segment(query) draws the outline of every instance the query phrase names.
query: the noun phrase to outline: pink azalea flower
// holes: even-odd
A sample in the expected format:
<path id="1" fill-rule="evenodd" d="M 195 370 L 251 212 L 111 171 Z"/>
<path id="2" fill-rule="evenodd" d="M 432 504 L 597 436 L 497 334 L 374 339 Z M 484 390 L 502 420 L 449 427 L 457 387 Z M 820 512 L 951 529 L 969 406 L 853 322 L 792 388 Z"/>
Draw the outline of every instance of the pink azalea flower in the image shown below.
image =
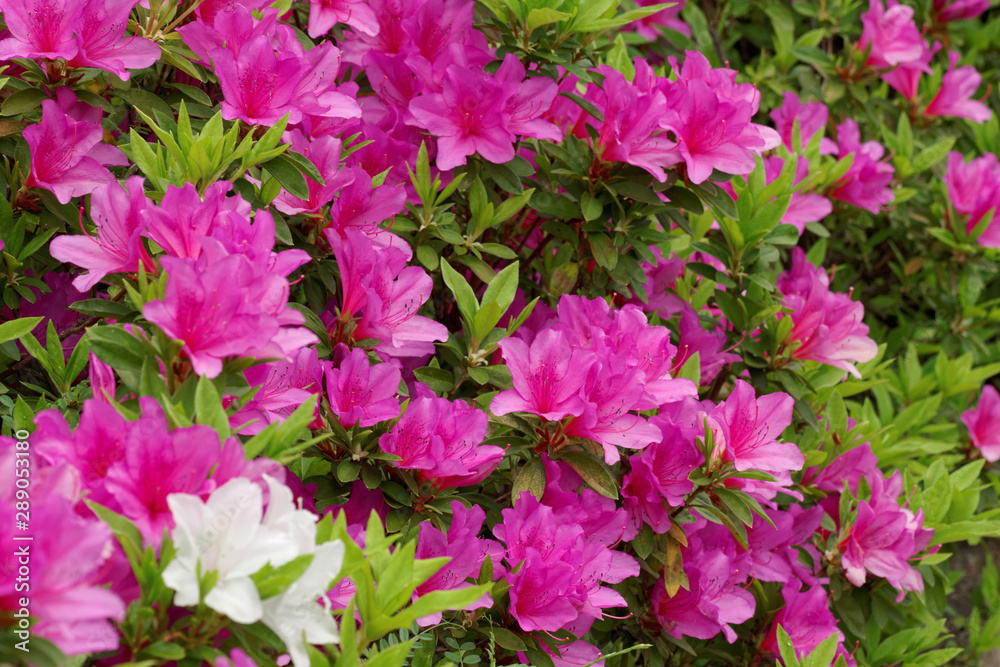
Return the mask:
<path id="1" fill-rule="evenodd" d="M 580 416 L 587 405 L 578 393 L 586 380 L 587 371 L 596 360 L 593 355 L 579 348 L 571 349 L 565 333 L 549 329 L 539 333 L 529 347 L 521 339 L 509 338 L 500 341 L 499 346 L 512 375 L 513 388 L 501 392 L 493 399 L 490 408 L 494 415 L 503 415 L 515 412 L 529 412 L 550 421 L 558 421 L 567 416 Z"/>
<path id="2" fill-rule="evenodd" d="M 969 431 L 973 445 L 979 449 L 984 459 L 990 462 L 1000 461 L 1000 395 L 992 385 L 985 385 L 980 396 L 977 406 L 962 413 L 961 418 Z"/>
<path id="3" fill-rule="evenodd" d="M 498 81 L 482 72 L 458 65 L 452 65 L 446 70 L 441 92 L 423 95 L 412 100 L 408 108 L 412 118 L 408 123 L 425 129 L 437 138 L 438 150 L 436 161 L 438 169 L 446 171 L 465 164 L 468 157 L 477 153 L 486 160 L 500 165 L 514 159 L 513 143 L 516 137 L 508 128 L 509 119 L 508 104 L 517 91 L 516 86 Z"/>
<path id="4" fill-rule="evenodd" d="M 978 89 L 982 79 L 981 74 L 972 66 L 955 67 L 961 57 L 953 50 L 949 55 L 949 69 L 944 75 L 940 89 L 935 97 L 924 110 L 923 114 L 928 117 L 945 116 L 970 119 L 980 124 L 988 120 L 993 116 L 990 110 L 983 102 L 971 99 Z"/>
<path id="5" fill-rule="evenodd" d="M 627 302 L 634 304 L 642 308 L 644 312 L 657 314 L 662 318 L 667 318 L 676 313 L 682 311 L 687 302 L 677 295 L 673 288 L 675 281 L 684 272 L 684 261 L 675 256 L 663 257 L 659 247 L 654 246 L 650 248 L 656 258 L 656 264 L 644 262 L 641 265 L 646 276 L 646 281 L 644 286 L 647 297 L 645 304 L 635 296 Z"/>
<path id="6" fill-rule="evenodd" d="M 757 397 L 751 385 L 738 379 L 730 396 L 711 412 L 710 417 L 719 425 L 718 444 L 722 449 L 722 460 L 732 462 L 737 470 L 742 471 L 753 469 L 774 473 L 785 473 L 802 468 L 805 458 L 795 443 L 780 443 L 778 439 L 791 422 L 794 401 L 788 394 L 778 392 Z"/>
<path id="7" fill-rule="evenodd" d="M 260 387 L 254 397 L 237 412 L 230 416 L 230 426 L 241 434 L 250 435 L 258 433 L 273 423 L 283 421 L 304 403 L 311 400 L 316 403 L 315 416 L 311 428 L 321 428 L 320 405 L 316 399 L 322 390 L 323 373 L 325 362 L 320 362 L 315 347 L 299 350 L 292 362 L 280 361 L 257 365 L 243 371 L 251 387 Z"/>
<path id="8" fill-rule="evenodd" d="M 933 56 L 941 47 L 940 42 L 935 42 L 929 49 L 924 42 L 920 57 L 911 61 L 902 63 L 883 73 L 881 77 L 885 82 L 911 102 L 915 102 L 918 93 L 919 83 L 922 74 L 929 74 L 933 72 L 929 64 Z"/>
<path id="9" fill-rule="evenodd" d="M 944 23 L 956 20 L 975 19 L 992 6 L 990 0 L 933 0 L 932 7 L 932 14 L 937 22 Z"/>
<path id="10" fill-rule="evenodd" d="M 116 384 L 113 369 L 102 361 L 92 352 L 90 351 L 88 373 L 88 377 L 94 399 L 108 403 L 114 401 L 116 393 Z"/>
<path id="11" fill-rule="evenodd" d="M 24 188 L 43 188 L 51 191 L 60 203 L 66 204 L 74 197 L 89 194 L 99 187 L 109 184 L 115 179 L 105 165 L 124 166 L 129 164 L 123 153 L 115 147 L 103 143 L 104 131 L 99 124 L 78 120 L 64 112 L 55 101 L 45 99 L 42 103 L 42 121 L 38 124 L 29 126 L 24 129 L 23 135 L 31 151 L 31 164 L 29 173 L 24 183 Z"/>
<path id="12" fill-rule="evenodd" d="M 261 273 L 244 255 L 226 255 L 214 258 L 204 254 L 200 260 L 165 257 L 160 261 L 169 276 L 164 300 L 146 303 L 143 310 L 144 316 L 173 338 L 184 342 L 183 351 L 191 361 L 195 373 L 213 378 L 221 373 L 224 359 L 230 356 L 287 357 L 299 348 L 314 342 L 316 337 L 304 329 L 293 327 L 305 321 L 301 314 L 287 308 L 288 284 L 284 278 L 271 273 Z"/>
<path id="13" fill-rule="evenodd" d="M 310 0 L 310 8 L 308 26 L 308 35 L 314 39 L 326 34 L 336 23 L 343 23 L 355 30 L 369 36 L 376 36 L 379 31 L 379 23 L 374 11 L 365 0 Z"/>
<path id="14" fill-rule="evenodd" d="M 341 275 L 343 290 L 339 319 L 335 322 L 327 321 L 328 326 L 338 327 L 342 336 L 344 324 L 355 322 L 354 329 L 347 332 L 354 340 L 377 339 L 376 351 L 387 357 L 410 357 L 433 353 L 433 341 L 445 341 L 449 333 L 444 325 L 416 313 L 429 298 L 433 285 L 430 276 L 419 266 L 406 266 L 413 253 L 410 246 L 390 233 L 383 232 L 371 237 L 352 228 L 341 230 L 326 230 L 325 235 L 333 249 Z M 386 245 L 376 246 L 375 241 Z"/>
<path id="15" fill-rule="evenodd" d="M 614 360 L 605 357 L 590 367 L 580 394 L 586 404 L 583 414 L 571 421 L 565 431 L 567 435 L 595 440 L 603 446 L 605 460 L 610 466 L 621 459 L 617 448 L 641 449 L 660 438 L 661 434 L 658 428 L 632 412 L 638 410 L 644 392 L 643 373 L 639 368 L 624 368 Z"/>
<path id="16" fill-rule="evenodd" d="M 203 199 L 193 184 L 187 183 L 182 187 L 168 186 L 159 206 L 148 204 L 140 213 L 146 224 L 146 235 L 173 257 L 198 259 L 202 252 L 201 238 L 210 236 L 215 228 L 221 225 L 231 212 L 246 219 L 250 216 L 251 206 L 239 196 L 225 197 L 233 185 L 227 181 L 219 181 L 208 186 Z"/>
<path id="17" fill-rule="evenodd" d="M 829 278 L 825 271 L 812 265 L 801 248 L 794 248 L 792 269 L 778 276 L 777 287 L 784 297 L 786 305 L 792 309 L 793 327 L 788 339 L 797 345 L 792 351 L 792 358 L 816 361 L 843 369 L 859 379 L 860 375 L 853 363 L 869 362 L 877 356 L 878 346 L 868 335 L 868 327 L 863 322 L 864 306 L 851 300 L 850 296 L 829 291 Z"/>
<path id="18" fill-rule="evenodd" d="M 700 383 L 704 386 L 711 384 L 723 367 L 741 360 L 739 355 L 722 351 L 728 342 L 724 330 L 706 331 L 702 325 L 699 316 L 690 306 L 686 306 L 681 312 L 679 323 L 679 336 L 676 356 L 673 361 L 673 367 L 675 371 L 681 368 L 695 353 L 699 354 Z"/>
<path id="19" fill-rule="evenodd" d="M 662 38 L 661 27 L 676 31 L 690 38 L 691 32 L 690 26 L 680 18 L 680 14 L 686 4 L 686 0 L 680 0 L 664 10 L 638 20 L 631 24 L 631 29 L 649 41 L 656 41 Z M 658 4 L 658 0 L 637 0 L 637 4 L 641 7 Z"/>
<path id="20" fill-rule="evenodd" d="M 467 508 L 460 501 L 454 500 L 450 504 L 452 511 L 452 522 L 446 535 L 426 521 L 420 524 L 415 558 L 420 559 L 447 557 L 451 559 L 444 567 L 414 590 L 414 599 L 436 590 L 454 590 L 468 588 L 467 579 L 476 579 L 486 558 L 492 558 L 494 581 L 504 575 L 501 563 L 503 555 L 503 546 L 494 540 L 478 538 L 486 517 L 485 511 L 478 507 Z M 492 607 L 493 601 L 489 593 L 485 593 L 482 597 L 462 609 L 471 610 Z M 422 618 L 417 621 L 422 626 L 436 625 L 441 622 L 442 616 L 440 612 Z"/>
<path id="21" fill-rule="evenodd" d="M 1000 207 L 1000 166 L 995 155 L 988 153 L 965 164 L 963 155 L 958 152 L 951 152 L 948 157 L 946 173 L 944 178 L 949 199 L 957 212 L 962 215 L 970 216 L 966 224 L 966 232 L 970 233 L 989 214 L 989 219 L 985 224 L 985 229 L 977 240 L 983 246 L 1000 248 L 1000 229 L 994 224 L 996 208 Z"/>
<path id="22" fill-rule="evenodd" d="M 803 146 L 808 144 L 816 133 L 825 130 L 829 113 L 826 105 L 821 102 L 811 102 L 803 104 L 797 94 L 793 92 L 785 92 L 782 105 L 769 113 L 774 123 L 783 143 L 789 150 L 796 151 L 800 150 L 802 146 L 793 146 L 792 141 L 794 122 L 798 121 Z M 836 153 L 836 146 L 831 140 L 824 138 L 821 142 L 821 154 Z"/>
<path id="23" fill-rule="evenodd" d="M 215 667 L 257 667 L 256 662 L 251 658 L 240 648 L 233 648 L 230 652 L 228 657 L 224 656 L 217 657 L 214 663 Z"/>
<path id="24" fill-rule="evenodd" d="M 13 544 L 30 545 L 30 613 L 37 621 L 31 628 L 32 635 L 47 639 L 69 656 L 118 649 L 120 636 L 110 621 L 124 621 L 126 605 L 119 596 L 100 585 L 109 555 L 113 550 L 114 539 L 108 526 L 95 518 L 84 517 L 77 510 L 80 491 L 76 469 L 64 463 L 53 466 L 40 461 L 37 455 L 31 457 L 32 480 L 30 517 L 33 541 Z M 24 605 L 19 602 L 26 594 L 23 584 L 16 581 L 19 566 L 25 563 L 12 544 L 0 557 L 0 613 L 9 617 Z M 15 460 L 14 439 L 0 437 L 0 473 L 13 480 L 15 476 Z M 0 495 L 0 519 L 13 527 L 15 520 L 14 484 L 10 483 Z"/>
<path id="25" fill-rule="evenodd" d="M 367 354 L 361 348 L 353 348 L 343 359 L 337 367 L 328 368 L 325 373 L 326 381 L 326 391 L 331 410 L 343 426 L 350 427 L 356 424 L 363 428 L 396 418 L 400 412 L 400 405 L 397 394 L 402 374 L 397 363 L 385 363 L 370 365 Z M 341 344 L 337 347 L 347 349 Z"/>
<path id="26" fill-rule="evenodd" d="M 889 187 L 893 179 L 894 167 L 882 160 L 884 148 L 875 141 L 860 143 L 860 135 L 857 123 L 853 119 L 849 119 L 837 127 L 839 147 L 839 158 L 842 159 L 853 153 L 853 161 L 848 171 L 833 187 L 828 196 L 845 202 L 877 214 L 883 206 L 892 202 L 895 197 Z"/>
<path id="27" fill-rule="evenodd" d="M 453 402 L 437 397 L 425 387 L 418 386 L 418 397 L 411 401 L 402 416 L 389 433 L 380 437 L 379 444 L 384 451 L 400 456 L 401 460 L 392 463 L 399 468 L 417 470 L 417 478 L 437 490 L 477 484 L 487 477 L 499 464 L 504 450 L 495 446 L 481 446 L 489 426 L 486 413 L 471 407 L 463 401 Z"/>
<path id="28" fill-rule="evenodd" d="M 374 189 L 370 175 L 359 167 L 350 167 L 346 172 L 353 175 L 353 180 L 341 190 L 337 199 L 330 211 L 332 227 L 338 230 L 354 227 L 368 234 L 375 234 L 379 229 L 379 225 L 404 210 L 407 198 L 405 188 L 383 185 Z"/>
<path id="29" fill-rule="evenodd" d="M 671 59 L 672 66 L 679 74 L 678 79 L 667 87 L 667 99 L 669 111 L 660 122 L 661 127 L 672 130 L 678 137 L 678 153 L 686 165 L 688 178 L 694 183 L 704 183 L 715 169 L 731 174 L 746 174 L 753 170 L 755 163 L 754 156 L 778 146 L 782 140 L 776 131 L 749 121 L 759 108 L 759 95 L 752 85 L 735 83 L 736 72 L 727 68 L 712 69 L 706 57 L 697 51 L 686 51 L 684 66 L 678 69 L 676 60 Z"/>
<path id="30" fill-rule="evenodd" d="M 870 443 L 863 444 L 846 450 L 821 469 L 814 467 L 806 470 L 803 477 L 803 485 L 812 485 L 819 489 L 834 493 L 841 492 L 846 482 L 851 493 L 857 494 L 858 485 L 862 477 L 876 474 L 878 470 L 878 459 L 872 452 Z"/>
<path id="31" fill-rule="evenodd" d="M 222 115 L 227 120 L 239 119 L 251 125 L 272 125 L 287 115 L 291 124 L 299 122 L 303 116 L 301 110 L 293 104 L 293 96 L 301 77 L 300 61 L 297 57 L 282 54 L 280 58 L 264 35 L 252 39 L 235 54 L 229 49 L 215 49 L 210 53 L 222 90 Z"/>
<path id="32" fill-rule="evenodd" d="M 861 15 L 863 31 L 857 46 L 859 50 L 863 51 L 870 48 L 867 66 L 879 69 L 883 69 L 919 60 L 924 54 L 926 44 L 914 21 L 914 10 L 893 0 L 889 0 L 888 10 L 881 0 L 869 0 L 869 10 Z"/>
<path id="33" fill-rule="evenodd" d="M 309 194 L 308 200 L 298 199 L 283 190 L 274 200 L 275 207 L 283 213 L 291 215 L 302 213 L 313 215 L 320 215 L 324 206 L 330 203 L 341 189 L 350 184 L 355 176 L 354 170 L 341 168 L 341 159 L 342 145 L 340 140 L 331 136 L 320 137 L 309 142 L 298 131 L 293 131 L 292 147 L 312 161 L 319 171 L 324 181 L 323 186 L 306 176 Z"/>
<path id="34" fill-rule="evenodd" d="M 86 273 L 74 279 L 73 284 L 79 291 L 88 291 L 108 274 L 137 272 L 141 263 L 147 272 L 154 272 L 157 267 L 141 242 L 141 236 L 146 227 L 142 214 L 149 203 L 144 194 L 142 177 L 134 176 L 126 180 L 124 188 L 116 180 L 94 190 L 91 196 L 91 216 L 97 226 L 97 236 L 64 235 L 54 238 L 50 245 L 50 252 L 55 259 L 87 269 Z"/>
<path id="35" fill-rule="evenodd" d="M 670 139 L 661 121 L 668 108 L 667 101 L 661 90 L 644 91 L 627 81 L 622 74 L 605 65 L 597 70 L 606 77 L 600 89 L 593 85 L 588 90 L 587 98 L 603 112 L 604 120 L 600 125 L 600 133 L 595 151 L 602 161 L 627 163 L 644 169 L 661 183 L 667 179 L 665 169 L 678 163 L 681 159 L 676 150 L 677 142 Z M 576 129 L 578 136 L 587 137 L 586 127 L 578 125 Z M 588 115 L 586 122 L 592 122 Z"/>
<path id="36" fill-rule="evenodd" d="M 652 611 L 668 635 L 675 637 L 686 636 L 701 639 L 711 639 L 722 632 L 729 643 L 733 643 L 737 636 L 730 624 L 740 624 L 753 617 L 755 609 L 755 597 L 741 586 L 747 577 L 736 566 L 736 546 L 731 537 L 716 548 L 710 548 L 703 544 L 697 532 L 692 532 L 688 527 L 689 547 L 683 550 L 684 571 L 688 579 L 689 587 L 679 589 L 674 596 L 668 596 L 663 578 L 658 581 L 651 596 Z M 702 518 L 695 526 L 705 525 Z"/>
<path id="37" fill-rule="evenodd" d="M 761 650 L 776 656 L 780 654 L 777 637 L 777 630 L 781 626 L 792 640 L 796 656 L 801 660 L 826 639 L 835 633 L 838 637 L 837 656 L 844 657 L 846 663 L 852 667 L 856 664 L 852 656 L 845 651 L 843 644 L 846 635 L 839 630 L 836 619 L 829 608 L 827 591 L 820 586 L 814 586 L 805 592 L 801 591 L 801 582 L 792 582 L 782 588 L 782 595 L 785 604 L 777 613 L 769 634 L 761 645 Z"/>
<path id="38" fill-rule="evenodd" d="M 793 504 L 786 511 L 768 509 L 767 513 L 774 525 L 754 517 L 753 526 L 748 528 L 748 550 L 739 566 L 741 570 L 745 569 L 750 577 L 764 581 L 780 582 L 787 585 L 794 582 L 804 582 L 812 586 L 828 580 L 816 577 L 816 567 L 807 565 L 799 560 L 800 549 L 806 551 L 812 558 L 814 563 L 819 563 L 821 558 L 818 551 L 809 541 L 819 529 L 824 516 L 824 508 L 815 506 L 805 511 L 801 505 Z"/>
<path id="39" fill-rule="evenodd" d="M 561 142 L 563 134 L 557 126 L 542 117 L 550 110 L 558 92 L 558 85 L 548 77 L 540 76 L 525 79 L 527 73 L 521 61 L 512 53 L 508 53 L 496 73 L 496 80 L 509 83 L 517 87 L 517 93 L 507 101 L 507 111 L 510 117 L 507 127 L 510 131 L 518 135 L 557 142 Z"/>
<path id="40" fill-rule="evenodd" d="M 684 505 L 684 497 L 693 490 L 694 485 L 689 479 L 691 472 L 704 463 L 704 458 L 695 441 L 697 429 L 678 426 L 658 416 L 649 420 L 661 430 L 662 438 L 648 447 L 641 454 L 630 457 L 631 472 L 625 475 L 622 486 L 623 506 L 630 518 L 629 528 L 623 538 L 628 541 L 636 536 L 644 523 L 650 526 L 655 533 L 661 534 L 669 530 L 672 524 L 664 503 L 674 508 Z"/>
<path id="41" fill-rule="evenodd" d="M 595 619 L 603 617 L 604 608 L 626 606 L 625 600 L 614 590 L 599 584 L 616 583 L 638 574 L 638 562 L 625 554 L 613 551 L 597 537 L 589 535 L 579 520 L 579 513 L 571 508 L 564 512 L 562 503 L 554 507 L 540 502 L 528 493 L 522 493 L 514 502 L 513 508 L 503 510 L 503 523 L 493 527 L 494 536 L 506 544 L 506 558 L 510 569 L 505 576 L 510 586 L 511 614 L 516 618 L 521 629 L 527 631 L 539 630 L 552 632 L 565 628 L 578 635 L 586 634 Z M 547 472 L 553 469 L 547 464 Z"/>
<path id="42" fill-rule="evenodd" d="M 74 34 L 86 5 L 75 0 L 0 0 L 0 11 L 12 36 L 0 41 L 0 60 L 19 58 L 46 59 L 51 60 L 73 58 L 79 49 Z"/>
<path id="43" fill-rule="evenodd" d="M 898 470 L 886 480 L 880 472 L 867 477 L 872 489 L 871 499 L 859 501 L 857 517 L 837 547 L 843 552 L 841 561 L 846 578 L 856 586 L 863 586 L 867 573 L 884 578 L 899 592 L 895 601 L 900 602 L 905 598 L 905 591 L 923 591 L 924 583 L 919 573 L 907 561 L 928 546 L 933 536 L 933 530 L 923 528 L 923 509 L 914 514 L 909 509 L 899 506 L 898 498 L 902 490 L 902 477 Z"/>
<path id="44" fill-rule="evenodd" d="M 161 51 L 159 46 L 151 40 L 125 34 L 130 13 L 137 0 L 90 0 L 83 4 L 83 11 L 78 24 L 76 33 L 79 50 L 68 64 L 72 67 L 93 67 L 107 71 L 126 82 L 130 76 L 129 69 L 144 69 L 153 65 L 159 59 Z"/>

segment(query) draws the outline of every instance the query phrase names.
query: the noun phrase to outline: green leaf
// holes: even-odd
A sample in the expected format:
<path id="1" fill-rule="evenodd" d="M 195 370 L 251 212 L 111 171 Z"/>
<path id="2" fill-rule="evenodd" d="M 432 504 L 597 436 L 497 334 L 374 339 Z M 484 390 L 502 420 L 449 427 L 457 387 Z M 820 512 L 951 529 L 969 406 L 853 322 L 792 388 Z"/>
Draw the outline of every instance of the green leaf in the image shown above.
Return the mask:
<path id="1" fill-rule="evenodd" d="M 970 520 L 957 522 L 936 530 L 931 544 L 942 544 L 959 541 L 964 541 L 974 537 L 1000 537 L 1000 520 Z"/>
<path id="2" fill-rule="evenodd" d="M 600 494 L 613 499 L 618 499 L 618 486 L 607 466 L 585 454 L 576 452 L 562 454 L 559 458 L 569 464 L 581 477 L 585 483 Z"/>
<path id="3" fill-rule="evenodd" d="M 109 526 L 115 536 L 121 544 L 134 572 L 138 573 L 142 556 L 143 539 L 139 530 L 131 520 L 101 505 L 84 498 L 85 503 L 103 522 Z"/>
<path id="4" fill-rule="evenodd" d="M 112 326 L 96 326 L 88 330 L 86 335 L 90 341 L 91 350 L 103 361 L 117 371 L 127 371 L 137 373 L 141 371 L 143 361 L 147 355 L 148 349 L 144 343 L 134 336 L 125 331 L 119 324 Z"/>
<path id="5" fill-rule="evenodd" d="M 827 638 L 808 654 L 802 662 L 802 667 L 828 667 L 832 664 L 840 638 L 838 633 L 834 633 Z"/>
<path id="6" fill-rule="evenodd" d="M 521 469 L 514 481 L 511 493 L 511 498 L 515 500 L 524 492 L 528 492 L 540 500 L 544 493 L 546 481 L 544 466 L 540 460 L 536 459 L 531 459 Z"/>
<path id="7" fill-rule="evenodd" d="M 39 316 L 38 317 L 22 318 L 8 321 L 0 324 L 0 344 L 13 340 L 18 339 L 30 332 L 42 321 L 43 317 Z"/>
<path id="8" fill-rule="evenodd" d="M 408 654 L 415 640 L 411 639 L 388 647 L 380 651 L 373 656 L 368 658 L 364 664 L 368 667 L 401 667 L 405 662 Z"/>
<path id="9" fill-rule="evenodd" d="M 567 20 L 572 18 L 572 14 L 542 7 L 544 8 L 532 9 L 528 12 L 526 20 L 526 26 L 529 33 L 540 26 Z"/>
<path id="10" fill-rule="evenodd" d="M 309 198 L 309 193 L 307 181 L 296 164 L 289 158 L 288 154 L 283 154 L 262 163 L 260 166 L 274 177 L 288 193 L 297 198 L 305 200 Z"/>
<path id="11" fill-rule="evenodd" d="M 594 258 L 598 264 L 609 272 L 614 270 L 618 262 L 618 251 L 610 237 L 605 234 L 599 233 L 594 233 L 587 236 Z"/>
<path id="12" fill-rule="evenodd" d="M 792 640 L 783 627 L 779 625 L 777 631 L 777 641 L 781 658 L 785 667 L 800 667 L 800 664 L 796 656 Z"/>
<path id="13" fill-rule="evenodd" d="M 501 313 L 505 312 L 515 299 L 519 276 L 519 262 L 515 261 L 500 271 L 490 283 L 484 293 L 482 300 L 483 305 L 494 302 L 500 307 Z"/>
<path id="14" fill-rule="evenodd" d="M 955 144 L 955 137 L 947 137 L 936 142 L 916 155 L 913 159 L 911 165 L 915 173 L 919 173 L 928 169 L 946 156 Z"/>
<path id="15" fill-rule="evenodd" d="M 475 316 L 479 309 L 479 302 L 474 292 L 464 277 L 452 268 L 448 262 L 442 259 L 440 266 L 443 280 L 455 297 L 459 310 L 468 325 L 474 322 Z"/>
<path id="16" fill-rule="evenodd" d="M 118 320 L 130 315 L 134 312 L 128 305 L 106 299 L 85 299 L 69 305 L 71 309 L 88 316 L 104 318 L 109 318 Z"/>
<path id="17" fill-rule="evenodd" d="M 41 88 L 30 87 L 15 92 L 5 99 L 2 105 L 0 105 L 0 116 L 11 116 L 21 114 L 41 107 L 42 102 L 49 98 Z"/>
<path id="18" fill-rule="evenodd" d="M 213 383 L 206 377 L 202 376 L 198 380 L 195 395 L 195 415 L 197 424 L 210 426 L 218 432 L 221 439 L 228 438 L 231 433 L 228 418 L 225 410 L 222 405 L 220 396 Z"/>
<path id="19" fill-rule="evenodd" d="M 525 650 L 525 644 L 519 636 L 505 628 L 494 626 L 489 629 L 491 634 L 496 644 L 508 650 L 517 652 Z"/>
<path id="20" fill-rule="evenodd" d="M 186 654 L 184 648 L 177 644 L 166 642 L 161 640 L 153 643 L 142 650 L 137 657 L 140 659 L 157 658 L 166 661 L 178 661 L 183 659 Z"/>

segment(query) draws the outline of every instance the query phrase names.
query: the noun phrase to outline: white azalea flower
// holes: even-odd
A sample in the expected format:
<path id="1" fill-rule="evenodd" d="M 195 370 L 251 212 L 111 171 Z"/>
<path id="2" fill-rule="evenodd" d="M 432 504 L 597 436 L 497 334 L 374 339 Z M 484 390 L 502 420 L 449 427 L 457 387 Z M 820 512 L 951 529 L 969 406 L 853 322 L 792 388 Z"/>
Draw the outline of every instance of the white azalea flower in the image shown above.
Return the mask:
<path id="1" fill-rule="evenodd" d="M 309 511 L 293 509 L 291 490 L 265 474 L 270 493 L 267 515 L 263 511 L 262 492 L 259 486 L 245 478 L 235 478 L 215 490 L 206 502 L 191 494 L 171 494 L 167 500 L 175 522 L 172 539 L 178 552 L 163 572 L 164 583 L 176 592 L 174 602 L 179 606 L 193 606 L 199 603 L 199 564 L 202 575 L 217 572 L 216 583 L 203 599 L 206 605 L 240 623 L 247 624 L 260 620 L 262 613 L 261 600 L 251 577 L 267 564 L 278 567 L 305 553 L 315 551 L 315 517 Z M 311 524 L 311 538 L 307 524 Z"/>
<path id="2" fill-rule="evenodd" d="M 341 569 L 346 549 L 342 541 L 337 540 L 319 545 L 312 561 L 304 573 L 282 593 L 263 601 L 263 611 L 262 622 L 280 636 L 285 643 L 295 667 L 309 667 L 310 662 L 306 644 L 326 644 L 339 641 L 338 628 L 330 612 L 329 603 L 325 596 L 331 582 Z M 325 604 L 318 604 L 318 599 Z"/>

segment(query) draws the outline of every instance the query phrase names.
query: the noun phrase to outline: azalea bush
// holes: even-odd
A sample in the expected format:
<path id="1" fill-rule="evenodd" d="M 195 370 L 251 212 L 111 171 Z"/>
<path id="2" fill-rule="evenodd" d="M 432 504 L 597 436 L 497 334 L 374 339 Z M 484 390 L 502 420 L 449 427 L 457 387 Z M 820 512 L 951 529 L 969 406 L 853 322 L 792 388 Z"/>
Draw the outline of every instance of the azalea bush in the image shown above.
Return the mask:
<path id="1" fill-rule="evenodd" d="M 1000 532 L 1000 338 L 1000 127 L 989 83 L 1000 75 L 1000 19 L 987 0 L 656 3 L 646 0 L 0 0 L 0 290 L 0 518 L 0 661 L 17 664 L 343 667 L 773 665 L 814 667 L 975 665 L 1000 646 L 1000 585 L 993 556 Z"/>

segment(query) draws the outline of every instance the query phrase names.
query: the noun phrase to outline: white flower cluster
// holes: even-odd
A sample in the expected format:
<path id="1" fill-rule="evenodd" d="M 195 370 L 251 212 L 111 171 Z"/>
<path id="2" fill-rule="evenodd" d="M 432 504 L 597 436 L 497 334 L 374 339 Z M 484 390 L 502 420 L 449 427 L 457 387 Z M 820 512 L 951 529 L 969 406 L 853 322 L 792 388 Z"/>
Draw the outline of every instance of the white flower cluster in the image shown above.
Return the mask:
<path id="1" fill-rule="evenodd" d="M 200 602 L 200 579 L 211 572 L 216 573 L 216 581 L 203 599 L 205 605 L 239 623 L 248 624 L 261 621 L 282 638 L 296 667 L 307 667 L 310 663 L 306 643 L 323 644 L 339 641 L 337 627 L 327 604 L 321 606 L 317 601 L 328 602 L 324 595 L 343 564 L 345 546 L 339 539 L 316 546 L 316 515 L 306 510 L 296 509 L 290 489 L 265 474 L 270 499 L 264 512 L 262 487 L 244 478 L 235 478 L 215 490 L 206 502 L 191 494 L 173 494 L 167 499 L 175 522 L 172 538 L 177 554 L 163 572 L 164 583 L 176 592 L 174 602 L 177 606 L 194 606 Z M 309 553 L 314 556 L 305 572 L 282 593 L 262 600 L 251 577 L 268 564 L 279 567 Z"/>

